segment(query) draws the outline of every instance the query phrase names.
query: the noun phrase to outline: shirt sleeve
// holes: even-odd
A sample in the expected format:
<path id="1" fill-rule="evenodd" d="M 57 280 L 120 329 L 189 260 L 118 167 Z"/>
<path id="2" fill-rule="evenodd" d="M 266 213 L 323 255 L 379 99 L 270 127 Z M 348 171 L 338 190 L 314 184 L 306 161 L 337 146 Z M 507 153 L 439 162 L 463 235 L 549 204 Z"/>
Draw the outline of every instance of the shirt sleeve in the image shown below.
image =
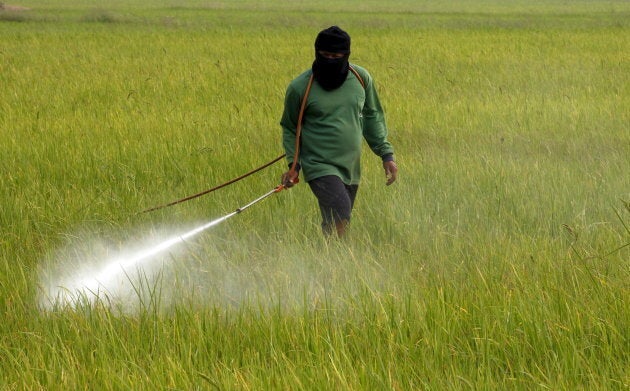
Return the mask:
<path id="1" fill-rule="evenodd" d="M 288 163 L 292 163 L 295 153 L 295 146 L 296 132 L 301 98 L 300 94 L 296 90 L 293 85 L 289 85 L 285 95 L 283 115 L 280 122 L 282 129 L 282 141 Z"/>
<path id="2" fill-rule="evenodd" d="M 392 155 L 394 151 L 393 147 L 387 139 L 388 131 L 385 120 L 384 114 L 373 80 L 370 75 L 366 71 L 365 84 L 365 92 L 366 96 L 364 106 L 362 113 L 363 117 L 363 135 L 372 151 L 377 155 L 381 157 L 388 155 Z"/>

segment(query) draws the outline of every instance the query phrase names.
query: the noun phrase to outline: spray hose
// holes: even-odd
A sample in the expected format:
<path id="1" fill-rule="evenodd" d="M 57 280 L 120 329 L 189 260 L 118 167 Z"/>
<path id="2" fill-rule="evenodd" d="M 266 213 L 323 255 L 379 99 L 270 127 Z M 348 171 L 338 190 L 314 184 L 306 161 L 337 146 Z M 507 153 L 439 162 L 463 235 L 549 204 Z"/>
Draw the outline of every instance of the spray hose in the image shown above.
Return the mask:
<path id="1" fill-rule="evenodd" d="M 189 196 L 162 205 L 156 206 L 142 211 L 139 213 L 145 213 L 150 212 L 175 205 L 194 199 L 239 181 L 263 169 L 268 167 L 284 158 L 287 154 L 283 154 L 265 164 L 231 180 L 196 194 Z M 303 117 L 309 92 L 313 82 L 313 76 L 311 75 L 305 94 L 302 100 L 296 130 L 296 137 L 294 157 L 289 172 L 293 175 L 294 179 L 290 182 L 296 185 L 299 181 L 296 168 L 298 160 L 300 145 L 300 139 Z M 262 197 L 265 198 L 269 195 L 279 191 L 287 187 L 285 184 L 281 184 L 273 191 Z M 242 210 L 249 206 L 249 205 L 238 209 Z"/>
<path id="2" fill-rule="evenodd" d="M 188 201 L 207 194 L 214 191 L 239 181 L 267 167 L 268 167 L 282 159 L 287 155 L 283 154 L 263 165 L 248 172 L 238 177 L 232 179 L 226 182 L 196 194 L 170 202 L 169 203 L 157 206 L 142 211 L 139 213 L 145 213 L 150 212 L 171 206 Z"/>

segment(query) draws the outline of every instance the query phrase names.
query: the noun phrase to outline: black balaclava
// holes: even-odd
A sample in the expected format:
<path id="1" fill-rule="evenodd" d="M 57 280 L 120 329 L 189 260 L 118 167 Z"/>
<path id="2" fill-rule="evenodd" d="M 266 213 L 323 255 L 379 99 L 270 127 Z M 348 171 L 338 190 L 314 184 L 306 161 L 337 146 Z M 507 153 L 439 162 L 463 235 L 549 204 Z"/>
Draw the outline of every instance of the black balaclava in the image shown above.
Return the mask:
<path id="1" fill-rule="evenodd" d="M 341 86 L 346 79 L 349 69 L 349 64 L 350 46 L 351 40 L 349 35 L 339 27 L 332 26 L 319 33 L 315 41 L 315 60 L 312 66 L 313 74 L 316 81 L 326 90 L 333 90 Z M 322 56 L 317 52 L 321 50 L 334 53 L 341 53 L 345 56 L 335 59 L 329 59 Z"/>

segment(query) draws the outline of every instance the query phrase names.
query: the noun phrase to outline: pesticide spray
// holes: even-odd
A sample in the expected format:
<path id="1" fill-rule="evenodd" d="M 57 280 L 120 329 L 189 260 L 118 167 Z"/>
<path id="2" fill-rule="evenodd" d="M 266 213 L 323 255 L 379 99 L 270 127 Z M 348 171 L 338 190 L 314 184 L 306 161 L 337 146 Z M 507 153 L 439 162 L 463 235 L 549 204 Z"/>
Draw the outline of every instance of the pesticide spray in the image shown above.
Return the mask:
<path id="1" fill-rule="evenodd" d="M 108 299 L 119 291 L 122 282 L 131 283 L 131 290 L 138 294 L 140 293 L 137 285 L 133 285 L 132 281 L 134 276 L 152 268 L 150 264 L 155 262 L 164 252 L 175 250 L 178 245 L 238 214 L 255 204 L 272 195 L 281 191 L 285 187 L 280 185 L 275 188 L 243 206 L 226 215 L 211 221 L 181 234 L 171 237 L 156 244 L 152 244 L 147 247 L 126 256 L 119 256 L 109 260 L 100 268 L 87 268 L 77 271 L 69 276 L 65 276 L 58 281 L 43 284 L 47 287 L 40 302 L 43 308 L 50 309 L 60 306 L 70 306 L 75 307 L 81 304 L 91 304 L 98 300 Z M 140 274 L 140 284 L 144 277 Z"/>

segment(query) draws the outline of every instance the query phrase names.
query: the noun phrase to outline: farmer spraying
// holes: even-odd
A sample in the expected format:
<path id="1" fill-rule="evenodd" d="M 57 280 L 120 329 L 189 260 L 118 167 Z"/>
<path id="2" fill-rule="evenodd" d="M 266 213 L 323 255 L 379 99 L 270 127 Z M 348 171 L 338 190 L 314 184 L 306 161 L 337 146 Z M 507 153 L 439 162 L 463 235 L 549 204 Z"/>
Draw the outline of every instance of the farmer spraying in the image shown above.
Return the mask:
<path id="1" fill-rule="evenodd" d="M 349 35 L 337 26 L 333 26 L 320 32 L 315 41 L 315 60 L 312 67 L 290 82 L 285 95 L 284 109 L 281 121 L 284 148 L 290 169 L 282 175 L 282 184 L 287 189 L 297 182 L 300 170 L 318 201 L 322 217 L 322 229 L 325 235 L 329 236 L 336 232 L 339 237 L 343 236 L 350 219 L 360 179 L 360 160 L 362 137 L 366 140 L 371 150 L 381 158 L 387 180 L 386 186 L 396 181 L 397 173 L 392 144 L 387 140 L 387 129 L 382 108 L 371 76 L 364 68 L 349 63 L 350 47 L 351 40 Z"/>

